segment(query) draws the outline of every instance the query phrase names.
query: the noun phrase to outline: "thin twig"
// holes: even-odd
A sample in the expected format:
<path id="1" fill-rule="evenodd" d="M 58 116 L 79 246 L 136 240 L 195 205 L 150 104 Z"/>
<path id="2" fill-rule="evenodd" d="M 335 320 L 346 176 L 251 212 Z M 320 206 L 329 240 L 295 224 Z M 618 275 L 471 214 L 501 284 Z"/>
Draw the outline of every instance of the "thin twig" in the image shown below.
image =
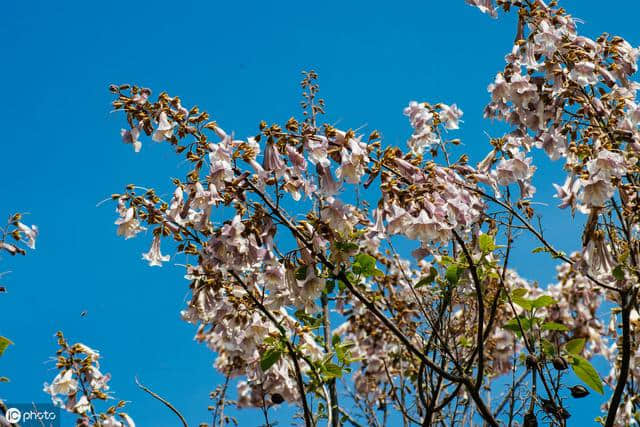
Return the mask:
<path id="1" fill-rule="evenodd" d="M 181 413 L 169 402 L 151 390 L 147 387 L 140 383 L 137 377 L 135 377 L 135 382 L 138 387 L 149 394 L 153 397 L 161 402 L 166 406 L 173 412 L 178 416 L 184 427 L 189 427 L 185 419 Z"/>

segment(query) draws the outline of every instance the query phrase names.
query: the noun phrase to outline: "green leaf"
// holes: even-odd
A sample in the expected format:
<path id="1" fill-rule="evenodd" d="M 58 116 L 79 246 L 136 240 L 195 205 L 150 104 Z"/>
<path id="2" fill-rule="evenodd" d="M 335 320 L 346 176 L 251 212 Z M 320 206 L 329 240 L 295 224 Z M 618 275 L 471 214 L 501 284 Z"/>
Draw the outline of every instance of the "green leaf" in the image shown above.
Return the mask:
<path id="1" fill-rule="evenodd" d="M 282 350 L 274 348 L 270 348 L 265 351 L 262 355 L 260 361 L 260 366 L 263 372 L 265 372 L 279 360 L 282 355 Z"/>
<path id="2" fill-rule="evenodd" d="M 557 303 L 552 297 L 545 295 L 544 295 L 535 299 L 532 303 L 533 308 L 542 308 L 551 305 L 557 304 Z"/>
<path id="3" fill-rule="evenodd" d="M 520 335 L 521 333 L 520 324 L 525 332 L 531 328 L 531 323 L 530 319 L 520 316 L 519 318 L 520 322 L 515 318 L 508 321 L 503 327 L 504 328 L 512 331 Z"/>
<path id="4" fill-rule="evenodd" d="M 575 355 L 577 355 L 581 353 L 584 347 L 585 343 L 585 339 L 583 338 L 577 338 L 569 341 L 565 344 L 565 348 L 568 353 Z"/>
<path id="5" fill-rule="evenodd" d="M 588 360 L 574 354 L 573 357 L 572 368 L 574 372 L 586 385 L 600 394 L 604 394 L 603 382 L 598 373 Z"/>
<path id="6" fill-rule="evenodd" d="M 10 340 L 2 336 L 0 336 L 0 356 L 2 355 L 9 345 L 13 344 L 14 343 Z"/>
<path id="7" fill-rule="evenodd" d="M 357 249 L 358 249 L 358 245 L 354 243 L 350 242 L 337 242 L 335 245 L 338 250 L 345 252 L 351 252 Z"/>
<path id="8" fill-rule="evenodd" d="M 537 247 L 532 250 L 533 255 L 534 254 L 535 254 L 543 252 L 547 252 L 549 250 L 545 247 Z"/>
<path id="9" fill-rule="evenodd" d="M 323 366 L 323 370 L 325 374 L 325 376 L 329 379 L 336 378 L 340 378 L 342 375 L 342 368 L 339 366 L 332 363 L 327 363 Z"/>
<path id="10" fill-rule="evenodd" d="M 7 377 L 2 376 L 1 378 L 0 376 L 0 383 L 6 383 L 10 382 L 9 378 Z"/>
<path id="11" fill-rule="evenodd" d="M 341 342 L 341 337 L 337 334 L 333 334 L 332 339 L 332 345 L 335 346 Z"/>
<path id="12" fill-rule="evenodd" d="M 529 299 L 527 299 L 523 297 L 517 296 L 513 296 L 512 299 L 513 303 L 519 306 L 528 311 L 531 311 L 533 308 L 533 301 Z"/>
<path id="13" fill-rule="evenodd" d="M 624 274 L 624 270 L 622 265 L 618 265 L 613 269 L 612 273 L 615 278 L 620 281 L 624 280 L 625 276 Z"/>
<path id="14" fill-rule="evenodd" d="M 541 343 L 542 349 L 545 355 L 550 356 L 554 356 L 555 354 L 555 346 L 548 340 L 543 338 Z"/>
<path id="15" fill-rule="evenodd" d="M 457 264 L 452 264 L 447 268 L 446 272 L 445 277 L 452 285 L 456 285 L 458 282 L 460 277 L 460 273 L 459 268 Z"/>
<path id="16" fill-rule="evenodd" d="M 559 331 L 566 331 L 570 330 L 566 326 L 559 323 L 553 322 L 547 322 L 542 325 L 542 330 Z"/>
<path id="17" fill-rule="evenodd" d="M 454 261 L 454 259 L 449 256 L 445 256 L 447 255 L 441 257 L 440 262 L 441 265 L 446 266 L 452 264 Z"/>
<path id="18" fill-rule="evenodd" d="M 370 255 L 364 253 L 360 253 L 354 257 L 355 261 L 352 266 L 352 271 L 356 274 L 361 274 L 366 277 L 383 275 L 382 271 L 378 270 L 375 266 L 376 266 L 376 259 Z"/>
<path id="19" fill-rule="evenodd" d="M 495 249 L 495 244 L 493 236 L 492 236 L 488 234 L 480 234 L 478 238 L 479 247 L 481 251 L 486 253 L 491 252 Z"/>
<path id="20" fill-rule="evenodd" d="M 524 295 L 526 295 L 528 291 L 524 288 L 518 288 L 514 290 L 511 292 L 512 297 L 524 297 Z"/>

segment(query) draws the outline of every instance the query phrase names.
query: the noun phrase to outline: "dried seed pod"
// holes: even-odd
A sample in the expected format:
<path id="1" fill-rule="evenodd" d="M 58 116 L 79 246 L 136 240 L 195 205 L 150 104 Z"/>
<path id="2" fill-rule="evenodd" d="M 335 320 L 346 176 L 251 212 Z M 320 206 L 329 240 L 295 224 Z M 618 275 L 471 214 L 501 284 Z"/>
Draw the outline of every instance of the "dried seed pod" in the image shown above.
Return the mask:
<path id="1" fill-rule="evenodd" d="M 553 365 L 556 369 L 560 371 L 568 369 L 568 364 L 566 360 L 562 357 L 561 356 L 557 356 L 552 360 Z"/>
<path id="2" fill-rule="evenodd" d="M 563 407 L 557 409 L 556 413 L 558 417 L 558 418 L 566 420 L 567 419 L 571 417 L 571 415 L 568 411 L 568 410 Z"/>
<path id="3" fill-rule="evenodd" d="M 526 414 L 524 418 L 523 425 L 525 427 L 536 427 L 538 426 L 538 422 L 536 417 L 534 413 L 531 412 Z"/>
<path id="4" fill-rule="evenodd" d="M 537 367 L 538 362 L 537 358 L 533 355 L 532 356 L 531 354 L 526 356 L 526 360 L 525 360 L 527 368 L 533 369 Z"/>
<path id="5" fill-rule="evenodd" d="M 570 388 L 570 389 L 572 397 L 577 398 L 581 398 L 585 397 L 590 394 L 589 393 L 589 392 L 584 386 L 580 385 L 576 385 Z"/>

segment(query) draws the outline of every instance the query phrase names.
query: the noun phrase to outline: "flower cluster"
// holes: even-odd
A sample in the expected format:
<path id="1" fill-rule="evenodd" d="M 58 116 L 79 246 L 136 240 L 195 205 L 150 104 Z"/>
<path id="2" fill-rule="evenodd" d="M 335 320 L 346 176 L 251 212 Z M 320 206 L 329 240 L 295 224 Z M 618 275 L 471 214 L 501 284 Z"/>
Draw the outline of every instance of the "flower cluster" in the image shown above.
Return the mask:
<path id="1" fill-rule="evenodd" d="M 96 406 L 97 402 L 110 399 L 108 382 L 111 374 L 104 374 L 100 371 L 99 360 L 100 356 L 98 352 L 80 343 L 69 345 L 62 334 L 58 331 L 57 335 L 59 348 L 57 352 L 56 368 L 58 372 L 51 384 L 45 383 L 44 391 L 51 396 L 52 402 L 56 405 L 78 416 L 76 426 L 115 427 L 135 427 L 135 423 L 129 415 L 121 410 L 125 405 L 125 401 L 120 401 L 115 405 L 108 408 L 103 412 L 99 412 Z"/>
<path id="2" fill-rule="evenodd" d="M 463 114 L 456 104 L 449 106 L 445 104 L 437 104 L 433 107 L 426 103 L 419 103 L 412 100 L 404 110 L 404 114 L 409 117 L 411 125 L 414 131 L 408 143 L 412 153 L 416 155 L 422 155 L 425 149 L 438 144 L 442 143 L 440 131 L 437 125 L 443 125 L 445 129 L 452 130 L 459 128 L 459 121 Z"/>
<path id="3" fill-rule="evenodd" d="M 402 234 L 410 239 L 419 241 L 426 245 L 432 243 L 446 243 L 452 239 L 452 232 L 466 232 L 479 222 L 486 205 L 474 191 L 475 186 L 465 180 L 461 174 L 469 173 L 469 169 L 461 165 L 450 167 L 442 167 L 431 163 L 421 170 L 415 163 L 396 157 L 391 164 L 393 174 L 382 174 L 383 205 L 382 218 L 386 221 L 384 232 L 388 235 Z"/>
<path id="4" fill-rule="evenodd" d="M 22 214 L 17 213 L 10 215 L 6 226 L 0 229 L 0 255 L 4 252 L 13 256 L 17 254 L 26 255 L 26 251 L 23 246 L 30 249 L 35 250 L 37 237 L 39 232 L 37 226 L 33 225 L 29 226 L 22 223 Z M 0 285 L 0 293 L 5 292 L 5 287 Z M 4 274 L 1 272 L 0 277 Z"/>

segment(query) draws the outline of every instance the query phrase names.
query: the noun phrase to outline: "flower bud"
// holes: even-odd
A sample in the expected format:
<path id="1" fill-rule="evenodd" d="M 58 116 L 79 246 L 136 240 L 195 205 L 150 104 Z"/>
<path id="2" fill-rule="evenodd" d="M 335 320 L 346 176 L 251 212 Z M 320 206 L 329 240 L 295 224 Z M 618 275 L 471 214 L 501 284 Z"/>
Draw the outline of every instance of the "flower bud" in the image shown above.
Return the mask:
<path id="1" fill-rule="evenodd" d="M 580 385 L 576 385 L 570 388 L 570 389 L 572 397 L 577 398 L 581 398 L 585 397 L 590 394 L 589 393 L 589 392 L 584 386 Z"/>

